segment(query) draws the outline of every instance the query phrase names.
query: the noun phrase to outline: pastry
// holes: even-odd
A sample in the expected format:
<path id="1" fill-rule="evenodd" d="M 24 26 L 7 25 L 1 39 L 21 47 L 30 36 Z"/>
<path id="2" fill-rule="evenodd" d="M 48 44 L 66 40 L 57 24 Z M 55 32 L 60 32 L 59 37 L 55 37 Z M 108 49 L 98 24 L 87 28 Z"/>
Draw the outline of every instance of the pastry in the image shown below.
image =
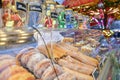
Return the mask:
<path id="1" fill-rule="evenodd" d="M 43 54 L 39 53 L 35 53 L 37 54 L 34 54 L 31 56 L 30 57 L 27 64 L 27 68 L 31 71 L 33 71 L 34 65 L 38 63 L 40 61 L 46 58 Z"/>
<path id="2" fill-rule="evenodd" d="M 20 51 L 17 55 L 16 57 L 18 61 L 19 60 L 20 60 L 23 54 L 26 54 L 30 51 L 35 49 L 32 47 L 27 47 L 29 48 L 25 48 Z"/>
<path id="3" fill-rule="evenodd" d="M 84 63 L 89 65 L 97 67 L 96 66 L 98 65 L 98 61 L 95 59 L 91 57 L 85 55 L 81 53 L 73 52 L 70 51 L 66 53 L 68 54 L 68 55 Z"/>
<path id="4" fill-rule="evenodd" d="M 63 67 L 64 71 L 69 73 L 74 74 L 74 75 L 77 79 L 78 80 L 94 80 L 93 77 L 88 75 L 77 72 L 78 71 L 71 70 L 65 67 Z"/>
<path id="5" fill-rule="evenodd" d="M 78 64 L 73 63 L 67 60 L 61 59 L 58 61 L 58 64 L 62 66 L 70 69 L 73 70 L 77 71 L 81 73 L 89 75 L 92 74 L 93 70 L 94 69 L 90 69 L 88 65 L 87 66 L 83 66 L 86 65 L 82 63 Z M 82 64 L 83 64 L 83 65 L 82 66 Z"/>
<path id="6" fill-rule="evenodd" d="M 12 65 L 19 65 L 19 62 L 17 60 L 11 59 L 6 59 L 1 61 L 0 62 L 0 72 L 1 72 L 7 68 L 8 67 Z"/>
<path id="7" fill-rule="evenodd" d="M 42 60 L 35 65 L 34 70 L 35 71 L 33 71 L 37 78 L 41 78 L 41 77 L 43 73 L 51 64 L 51 63 L 50 59 L 44 59 Z"/>
<path id="8" fill-rule="evenodd" d="M 0 55 L 0 61 L 6 59 L 16 59 L 12 56 L 8 55 Z"/>
<path id="9" fill-rule="evenodd" d="M 92 48 L 90 45 L 86 45 L 81 47 L 81 52 L 83 53 L 87 53 L 88 54 L 92 53 L 92 51 L 96 48 Z"/>
<path id="10" fill-rule="evenodd" d="M 17 73 L 9 77 L 8 80 L 35 80 L 35 77 L 31 74 L 27 72 L 20 72 L 22 73 Z"/>
<path id="11" fill-rule="evenodd" d="M 28 71 L 24 69 L 24 68 L 17 65 L 13 65 L 11 66 L 10 66 L 3 71 L 0 75 L 0 80 L 8 80 L 9 77 L 16 74 L 17 73 L 23 72 L 27 72 Z"/>
<path id="12" fill-rule="evenodd" d="M 54 68 L 52 65 L 47 68 L 44 72 L 41 78 L 43 80 L 54 80 L 55 77 L 58 76 L 63 73 L 63 71 L 61 67 L 59 65 L 55 64 L 54 63 Z"/>
<path id="13" fill-rule="evenodd" d="M 64 73 L 55 78 L 54 80 L 59 80 L 57 79 L 62 80 L 77 80 L 75 76 L 67 72 Z"/>

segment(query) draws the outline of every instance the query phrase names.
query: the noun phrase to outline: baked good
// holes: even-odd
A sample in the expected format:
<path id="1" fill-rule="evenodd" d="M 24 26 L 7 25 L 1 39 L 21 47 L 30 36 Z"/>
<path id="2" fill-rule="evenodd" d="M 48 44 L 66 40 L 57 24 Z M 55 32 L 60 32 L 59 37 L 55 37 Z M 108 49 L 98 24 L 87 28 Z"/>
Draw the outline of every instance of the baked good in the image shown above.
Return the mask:
<path id="1" fill-rule="evenodd" d="M 85 65 L 85 64 L 78 62 L 81 64 L 78 64 L 74 63 L 69 60 L 64 59 L 60 59 L 58 62 L 58 64 L 62 66 L 70 69 L 73 70 L 77 71 L 81 73 L 89 75 L 92 74 L 93 70 L 94 69 L 90 69 L 89 65 Z M 83 65 L 82 66 L 82 64 L 83 64 Z"/>
<path id="2" fill-rule="evenodd" d="M 77 72 L 78 71 L 71 70 L 65 67 L 63 67 L 64 71 L 69 73 L 74 74 L 74 75 L 77 79 L 78 80 L 94 80 L 93 77 L 88 75 Z"/>
<path id="3" fill-rule="evenodd" d="M 27 64 L 27 68 L 31 71 L 33 71 L 34 65 L 38 63 L 40 61 L 46 58 L 43 54 L 39 53 L 35 53 L 37 54 L 34 54 L 31 56 L 30 57 Z"/>
<path id="4" fill-rule="evenodd" d="M 27 72 L 28 71 L 24 69 L 24 68 L 17 65 L 14 65 L 10 66 L 3 71 L 1 72 L 0 76 L 0 80 L 8 80 L 9 77 L 16 74 L 17 73 L 23 72 Z"/>
<path id="5" fill-rule="evenodd" d="M 74 38 L 65 37 L 62 41 L 63 42 L 74 42 Z"/>
<path id="6" fill-rule="evenodd" d="M 0 61 L 6 59 L 16 59 L 12 56 L 8 55 L 0 55 Z"/>
<path id="7" fill-rule="evenodd" d="M 37 78 L 41 78 L 41 77 L 43 73 L 51 64 L 51 63 L 50 59 L 44 59 L 42 60 L 35 65 L 34 67 L 34 71 L 33 71 Z"/>
<path id="8" fill-rule="evenodd" d="M 55 64 L 54 63 L 54 68 L 52 65 L 47 68 L 44 72 L 41 78 L 43 80 L 54 80 L 55 77 L 58 76 L 63 73 L 63 71 L 61 67 L 59 65 Z"/>
<path id="9" fill-rule="evenodd" d="M 27 72 L 19 72 L 21 73 L 17 73 L 8 78 L 8 80 L 35 80 L 35 77 L 31 74 Z"/>
<path id="10" fill-rule="evenodd" d="M 85 55 L 81 53 L 73 52 L 69 51 L 68 53 L 67 51 L 67 54 L 76 59 L 86 64 L 91 65 L 96 67 L 98 65 L 98 61 L 95 59 L 91 57 Z"/>
<path id="11" fill-rule="evenodd" d="M 19 65 L 19 62 L 17 60 L 13 59 L 6 59 L 1 61 L 0 62 L 0 73 L 8 67 L 12 65 Z"/>
<path id="12" fill-rule="evenodd" d="M 49 57 L 48 52 L 48 50 L 50 54 L 49 47 L 47 52 L 47 49 L 44 47 L 46 46 L 40 45 L 42 46 L 38 46 L 37 48 L 39 51 L 41 53 L 47 56 L 48 57 Z"/>
<path id="13" fill-rule="evenodd" d="M 87 53 L 88 54 L 92 53 L 92 51 L 96 48 L 92 48 L 90 45 L 86 45 L 81 47 L 81 52 L 83 53 Z"/>
<path id="14" fill-rule="evenodd" d="M 67 72 L 64 73 L 55 78 L 54 80 L 59 80 L 57 79 L 62 80 L 77 80 L 75 76 L 74 75 Z"/>
<path id="15" fill-rule="evenodd" d="M 65 60 L 71 63 L 76 64 L 83 67 L 81 68 L 84 69 L 87 71 L 93 72 L 95 68 L 96 67 L 94 67 L 90 65 L 85 64 L 75 59 L 70 56 L 66 56 L 68 57 L 65 57 Z"/>
<path id="16" fill-rule="evenodd" d="M 78 50 L 79 49 L 69 44 L 64 43 L 60 43 L 60 46 L 65 49 L 69 49 L 68 50 L 77 52 Z"/>
<path id="17" fill-rule="evenodd" d="M 27 53 L 32 52 L 37 49 L 33 48 L 34 47 L 28 47 L 26 48 L 25 48 L 20 51 L 19 52 L 16 57 L 17 60 L 21 60 L 21 58 L 23 55 L 24 54 L 29 54 Z"/>

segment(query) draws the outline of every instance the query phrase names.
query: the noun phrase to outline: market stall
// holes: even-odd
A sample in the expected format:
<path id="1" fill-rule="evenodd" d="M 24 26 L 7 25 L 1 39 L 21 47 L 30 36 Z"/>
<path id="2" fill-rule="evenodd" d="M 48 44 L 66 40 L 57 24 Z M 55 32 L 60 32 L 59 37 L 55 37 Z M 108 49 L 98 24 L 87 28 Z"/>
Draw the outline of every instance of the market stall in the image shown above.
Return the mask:
<path id="1" fill-rule="evenodd" d="M 62 2 L 50 0 L 38 1 L 40 0 L 29 0 L 31 1 L 25 0 L 2 0 L 2 5 L 1 12 L 2 14 L 0 18 L 1 22 L 0 29 L 0 80 L 119 80 L 119 57 L 120 53 L 119 48 L 119 38 L 116 38 L 115 30 L 110 30 L 110 26 L 112 22 L 116 19 L 115 15 L 119 15 L 120 9 L 115 7 L 120 3 L 118 0 L 109 0 L 109 2 L 106 0 L 65 0 Z M 98 25 L 99 30 L 90 29 L 90 25 Z"/>

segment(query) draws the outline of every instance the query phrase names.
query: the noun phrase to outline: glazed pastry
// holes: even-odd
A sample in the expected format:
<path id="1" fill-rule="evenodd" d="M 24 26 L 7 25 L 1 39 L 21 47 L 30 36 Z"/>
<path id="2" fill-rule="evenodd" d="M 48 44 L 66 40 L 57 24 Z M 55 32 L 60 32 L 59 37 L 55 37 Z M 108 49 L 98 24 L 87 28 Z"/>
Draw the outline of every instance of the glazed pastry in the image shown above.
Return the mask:
<path id="1" fill-rule="evenodd" d="M 41 78 L 43 80 L 54 80 L 55 77 L 58 76 L 63 73 L 63 71 L 61 67 L 60 66 L 55 64 L 53 69 L 53 66 L 49 66 L 44 72 Z M 56 74 L 57 74 L 57 75 L 56 76 Z"/>
<path id="2" fill-rule="evenodd" d="M 50 59 L 44 59 L 42 60 L 35 65 L 34 70 L 35 71 L 33 71 L 37 78 L 41 78 L 41 77 L 43 73 L 51 64 L 51 63 Z"/>
<path id="3" fill-rule="evenodd" d="M 20 72 L 22 73 L 17 73 L 8 78 L 8 80 L 35 80 L 35 77 L 31 74 L 27 72 Z"/>
<path id="4" fill-rule="evenodd" d="M 40 51 L 39 52 L 47 56 L 48 57 L 49 57 L 48 53 L 45 47 L 42 45 L 43 46 L 38 46 L 38 48 L 36 48 Z M 49 54 L 50 52 L 48 48 Z"/>
<path id="5" fill-rule="evenodd" d="M 3 71 L 0 75 L 0 80 L 8 80 L 9 77 L 16 74 L 17 73 L 23 72 L 27 72 L 28 71 L 24 69 L 24 68 L 17 65 L 13 65 L 11 66 L 10 66 Z"/>
<path id="6" fill-rule="evenodd" d="M 29 50 L 34 50 L 34 48 L 33 47 L 30 47 L 22 49 L 17 55 L 16 58 L 18 60 L 20 60 L 23 54 L 27 54 L 27 52 L 31 51 Z"/>
<path id="7" fill-rule="evenodd" d="M 30 57 L 36 53 L 38 53 L 40 52 L 36 49 L 29 47 L 31 48 L 27 48 L 20 51 L 17 57 L 17 59 L 21 62 L 22 66 L 26 67 L 27 64 Z"/>
<path id="8" fill-rule="evenodd" d="M 55 80 L 59 80 L 57 79 L 62 80 L 77 80 L 75 76 L 67 72 L 66 72 L 62 74 L 54 79 Z"/>
<path id="9" fill-rule="evenodd" d="M 12 56 L 8 55 L 0 55 L 0 61 L 6 59 L 16 59 Z"/>
<path id="10" fill-rule="evenodd" d="M 33 54 L 29 59 L 27 64 L 27 68 L 31 71 L 33 71 L 34 65 L 38 63 L 40 61 L 46 58 L 43 54 L 39 53 L 35 53 L 37 54 Z"/>
<path id="11" fill-rule="evenodd" d="M 19 65 L 19 62 L 17 60 L 11 59 L 7 59 L 0 61 L 0 72 L 1 72 L 8 67 L 12 65 Z"/>
<path id="12" fill-rule="evenodd" d="M 65 67 L 63 67 L 64 71 L 75 75 L 73 76 L 76 76 L 77 80 L 94 80 L 92 76 L 87 75 L 80 73 L 76 71 L 71 70 Z"/>

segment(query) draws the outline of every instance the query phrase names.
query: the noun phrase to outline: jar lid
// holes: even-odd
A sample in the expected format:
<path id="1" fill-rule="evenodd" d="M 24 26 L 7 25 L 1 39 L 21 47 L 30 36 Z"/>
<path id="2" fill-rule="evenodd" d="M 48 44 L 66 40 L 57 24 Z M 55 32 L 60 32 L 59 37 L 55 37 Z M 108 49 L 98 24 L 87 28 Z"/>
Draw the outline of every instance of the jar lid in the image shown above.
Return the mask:
<path id="1" fill-rule="evenodd" d="M 57 8 L 64 8 L 64 6 L 62 5 L 56 5 Z"/>
<path id="2" fill-rule="evenodd" d="M 46 4 L 57 4 L 53 1 L 46 1 Z"/>

